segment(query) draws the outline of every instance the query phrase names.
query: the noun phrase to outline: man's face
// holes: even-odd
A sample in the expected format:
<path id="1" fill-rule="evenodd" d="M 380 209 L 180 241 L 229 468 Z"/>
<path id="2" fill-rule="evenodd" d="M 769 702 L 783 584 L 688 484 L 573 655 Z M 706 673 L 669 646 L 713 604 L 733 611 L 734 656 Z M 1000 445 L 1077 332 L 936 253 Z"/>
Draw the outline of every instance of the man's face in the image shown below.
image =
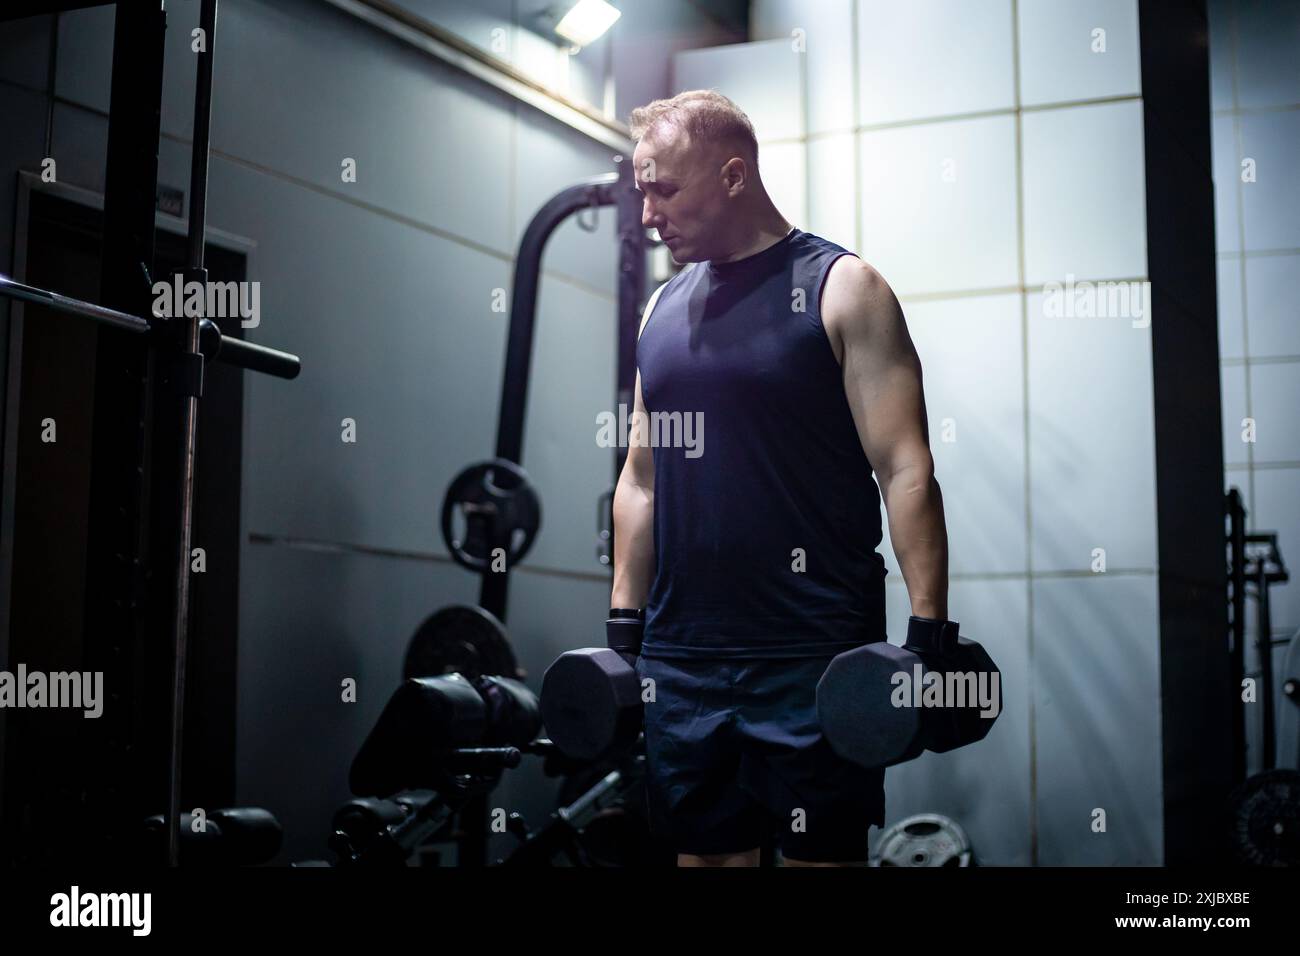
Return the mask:
<path id="1" fill-rule="evenodd" d="M 644 194 L 642 226 L 656 229 L 676 263 L 709 260 L 721 252 L 719 240 L 724 234 L 726 205 L 735 187 L 728 186 L 724 168 L 727 159 L 721 150 L 692 145 L 686 135 L 670 124 L 662 124 L 638 143 L 633 158 L 637 187 Z"/>

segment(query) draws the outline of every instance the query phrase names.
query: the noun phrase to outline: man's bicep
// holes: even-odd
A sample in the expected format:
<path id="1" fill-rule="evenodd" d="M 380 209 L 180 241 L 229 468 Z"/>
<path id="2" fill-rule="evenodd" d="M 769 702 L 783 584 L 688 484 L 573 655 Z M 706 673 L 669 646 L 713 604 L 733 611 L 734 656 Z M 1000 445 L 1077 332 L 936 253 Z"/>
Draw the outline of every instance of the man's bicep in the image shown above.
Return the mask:
<path id="1" fill-rule="evenodd" d="M 900 305 L 882 279 L 861 290 L 844 321 L 844 385 L 862 446 L 873 468 L 882 479 L 908 465 L 925 463 L 930 458 L 921 364 L 909 334 Z"/>
<path id="2" fill-rule="evenodd" d="M 628 437 L 629 452 L 624 468 L 633 482 L 640 487 L 647 489 L 653 489 L 654 480 L 653 455 L 651 448 L 637 443 L 637 429 L 633 426 Z M 638 413 L 633 421 L 648 421 L 641 386 L 641 375 L 638 367 L 635 380 L 634 401 L 634 413 Z M 643 332 L 662 293 L 669 283 L 664 281 L 651 295 L 646 304 L 638 334 L 638 339 Z"/>
<path id="3" fill-rule="evenodd" d="M 654 486 L 653 450 L 638 440 L 638 429 L 631 427 L 628 439 L 629 450 L 624 469 L 632 482 L 643 489 L 652 490 Z M 632 422 L 646 422 L 647 418 L 641 387 L 641 376 L 638 370 L 635 386 L 634 413 L 638 413 Z"/>

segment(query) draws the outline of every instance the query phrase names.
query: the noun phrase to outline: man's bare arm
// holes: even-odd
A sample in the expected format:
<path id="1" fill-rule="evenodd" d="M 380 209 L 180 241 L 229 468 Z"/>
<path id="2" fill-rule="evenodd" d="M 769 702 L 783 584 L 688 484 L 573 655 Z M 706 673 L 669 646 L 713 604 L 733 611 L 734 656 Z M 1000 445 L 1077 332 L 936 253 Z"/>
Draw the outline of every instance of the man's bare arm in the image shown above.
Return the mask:
<path id="1" fill-rule="evenodd" d="M 907 586 L 913 615 L 947 620 L 948 556 L 943 504 L 930 450 L 920 363 L 897 298 L 879 272 L 858 258 L 844 255 L 832 265 L 823 295 L 822 312 L 827 331 L 840 354 L 845 390 L 863 448 L 875 472 L 884 498 L 892 544 Z"/>
<path id="2" fill-rule="evenodd" d="M 653 537 L 654 473 L 652 449 L 629 441 L 629 453 L 617 484 L 613 501 L 614 543 L 614 570 L 611 607 L 639 608 L 644 606 L 653 579 L 655 558 Z M 636 381 L 635 411 L 644 414 L 639 371 Z"/>
<path id="3" fill-rule="evenodd" d="M 639 608 L 644 606 L 653 580 L 655 565 L 653 532 L 654 492 L 654 466 L 652 448 L 634 442 L 635 429 L 629 439 L 629 452 L 616 486 L 613 502 L 614 546 L 614 572 L 610 607 Z M 641 376 L 638 370 L 635 385 L 634 414 L 646 415 L 641 386 Z M 641 326 L 642 332 L 664 287 L 660 286 L 648 301 Z M 634 417 L 633 421 L 644 420 Z"/>

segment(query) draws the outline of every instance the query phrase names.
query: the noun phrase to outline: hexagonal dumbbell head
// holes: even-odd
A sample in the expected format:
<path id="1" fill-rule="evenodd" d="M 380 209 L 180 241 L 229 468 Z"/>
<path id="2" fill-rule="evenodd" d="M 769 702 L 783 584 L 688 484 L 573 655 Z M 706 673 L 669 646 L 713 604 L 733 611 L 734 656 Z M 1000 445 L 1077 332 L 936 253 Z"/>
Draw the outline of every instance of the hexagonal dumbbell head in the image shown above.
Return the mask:
<path id="1" fill-rule="evenodd" d="M 562 752 L 574 759 L 588 761 L 601 760 L 635 743 L 643 725 L 643 706 L 636 672 L 619 653 L 609 648 L 583 648 L 564 653 L 552 663 L 543 677 L 541 711 L 546 733 Z"/>
<path id="2" fill-rule="evenodd" d="M 817 685 L 816 702 L 822 730 L 833 750 L 842 757 L 868 768 L 887 766 L 915 758 L 925 747 L 927 714 L 920 708 L 912 706 L 896 707 L 893 702 L 894 675 L 901 672 L 911 678 L 922 661 L 917 655 L 901 647 L 880 641 L 849 650 L 833 658 Z"/>

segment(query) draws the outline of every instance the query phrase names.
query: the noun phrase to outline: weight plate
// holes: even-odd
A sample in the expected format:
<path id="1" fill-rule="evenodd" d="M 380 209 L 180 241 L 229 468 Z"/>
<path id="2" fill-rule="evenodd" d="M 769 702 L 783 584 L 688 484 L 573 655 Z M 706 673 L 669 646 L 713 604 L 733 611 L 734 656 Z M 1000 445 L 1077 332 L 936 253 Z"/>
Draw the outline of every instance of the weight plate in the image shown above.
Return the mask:
<path id="1" fill-rule="evenodd" d="M 503 624 L 492 613 L 473 605 L 450 605 L 432 614 L 419 626 L 408 647 L 403 670 L 405 678 L 434 677 L 458 671 L 468 680 L 487 675 L 522 679 L 523 673 L 519 668 Z"/>
<path id="2" fill-rule="evenodd" d="M 1290 867 L 1300 865 L 1300 772 L 1287 769 L 1275 769 L 1251 776 L 1234 790 L 1229 799 L 1232 822 L 1232 846 L 1238 863 L 1251 866 Z"/>
<path id="3" fill-rule="evenodd" d="M 930 867 L 971 867 L 973 856 L 970 843 L 963 829 L 954 820 L 938 814 L 919 814 L 903 820 L 888 829 L 882 834 L 876 855 L 870 862 L 871 866 Z"/>
<path id="4" fill-rule="evenodd" d="M 515 462 L 497 458 L 470 465 L 453 479 L 444 498 L 441 516 L 441 528 L 444 541 L 455 561 L 465 567 L 480 572 L 492 570 L 493 553 L 498 547 L 504 551 L 507 571 L 522 560 L 532 546 L 540 525 L 541 515 L 540 501 L 524 470 Z"/>

